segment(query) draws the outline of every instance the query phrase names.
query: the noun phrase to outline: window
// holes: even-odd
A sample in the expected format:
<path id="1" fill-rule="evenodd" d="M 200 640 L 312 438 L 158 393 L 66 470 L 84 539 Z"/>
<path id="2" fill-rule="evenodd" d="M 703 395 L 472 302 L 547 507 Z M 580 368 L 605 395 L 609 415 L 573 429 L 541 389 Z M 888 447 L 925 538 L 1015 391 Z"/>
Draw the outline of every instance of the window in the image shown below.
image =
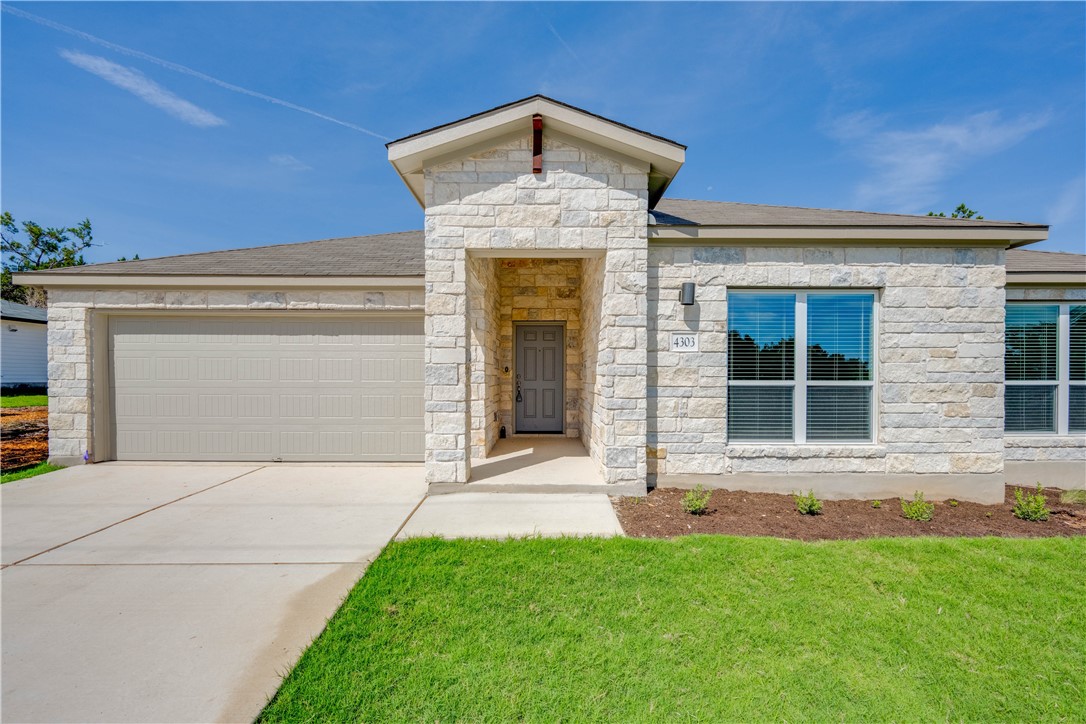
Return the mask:
<path id="1" fill-rule="evenodd" d="M 735 292 L 728 295 L 728 377 L 727 430 L 730 442 L 871 442 L 874 376 L 872 348 L 874 309 L 874 293 L 828 292 L 777 293 Z"/>
<path id="2" fill-rule="evenodd" d="M 1058 304 L 1022 304 L 1007 304 L 1005 350 L 1005 431 L 1012 434 L 1065 434 L 1086 432 L 1086 305 Z"/>

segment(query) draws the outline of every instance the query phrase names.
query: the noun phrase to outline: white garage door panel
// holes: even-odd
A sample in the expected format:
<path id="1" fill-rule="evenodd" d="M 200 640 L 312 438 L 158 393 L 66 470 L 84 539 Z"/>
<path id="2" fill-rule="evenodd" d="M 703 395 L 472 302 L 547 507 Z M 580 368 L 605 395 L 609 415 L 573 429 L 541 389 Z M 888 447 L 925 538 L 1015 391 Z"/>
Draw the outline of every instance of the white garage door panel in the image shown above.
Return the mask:
<path id="1" fill-rule="evenodd" d="M 110 320 L 110 391 L 113 404 L 115 456 L 118 460 L 359 461 L 420 461 L 423 457 L 423 323 L 421 318 L 247 318 L 115 317 Z"/>

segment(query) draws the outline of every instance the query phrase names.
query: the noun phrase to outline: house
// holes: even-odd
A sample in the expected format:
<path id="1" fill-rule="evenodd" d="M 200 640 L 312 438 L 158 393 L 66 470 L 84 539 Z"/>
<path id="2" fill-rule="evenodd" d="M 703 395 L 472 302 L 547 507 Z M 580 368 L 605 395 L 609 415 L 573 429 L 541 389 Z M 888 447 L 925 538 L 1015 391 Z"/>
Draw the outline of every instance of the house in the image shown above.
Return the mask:
<path id="1" fill-rule="evenodd" d="M 27 387 L 45 387 L 47 382 L 47 310 L 0 299 L 0 319 L 2 326 L 0 341 L 0 387 L 7 389 Z"/>
<path id="2" fill-rule="evenodd" d="M 486 457 L 505 434 L 580 439 L 607 491 L 635 495 L 654 483 L 790 491 L 802 486 L 826 497 L 887 497 L 922 489 L 933 497 L 1002 501 L 1004 481 L 1081 485 L 1086 467 L 1083 364 L 1086 257 L 1019 250 L 1048 236 L 1045 225 L 670 199 L 665 192 L 685 160 L 685 146 L 538 95 L 391 142 L 388 158 L 425 214 L 425 230 L 94 265 L 19 275 L 16 281 L 49 291 L 51 456 L 55 462 L 126 460 L 422 461 L 432 490 L 457 489 L 472 481 L 472 461 Z"/>

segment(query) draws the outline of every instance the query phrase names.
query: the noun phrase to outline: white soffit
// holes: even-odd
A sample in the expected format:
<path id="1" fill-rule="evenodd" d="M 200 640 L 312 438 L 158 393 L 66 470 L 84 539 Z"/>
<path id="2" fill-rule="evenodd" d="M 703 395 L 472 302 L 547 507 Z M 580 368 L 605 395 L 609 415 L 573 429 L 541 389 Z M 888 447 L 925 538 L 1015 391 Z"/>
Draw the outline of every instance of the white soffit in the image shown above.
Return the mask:
<path id="1" fill-rule="evenodd" d="M 551 100 L 536 96 L 390 143 L 387 147 L 390 161 L 419 203 L 424 206 L 423 168 L 434 160 L 455 157 L 456 153 L 484 149 L 488 142 L 499 143 L 519 133 L 530 139 L 532 133 L 531 118 L 536 114 L 543 116 L 543 134 L 551 131 L 581 139 L 598 148 L 648 163 L 650 195 L 653 202 L 660 197 L 685 160 L 685 147 Z"/>

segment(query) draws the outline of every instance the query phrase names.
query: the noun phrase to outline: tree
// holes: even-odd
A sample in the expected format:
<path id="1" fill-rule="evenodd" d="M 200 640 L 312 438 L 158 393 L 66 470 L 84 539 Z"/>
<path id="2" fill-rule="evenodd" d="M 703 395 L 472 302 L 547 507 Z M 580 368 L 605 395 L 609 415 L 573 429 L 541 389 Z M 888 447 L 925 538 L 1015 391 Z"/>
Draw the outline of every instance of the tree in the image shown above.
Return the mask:
<path id="1" fill-rule="evenodd" d="M 962 203 L 951 213 L 950 218 L 959 219 L 973 219 L 982 220 L 985 218 L 977 213 L 978 212 L 968 207 L 966 204 Z M 931 217 L 940 217 L 947 218 L 946 212 L 937 212 L 929 211 L 927 215 Z"/>
<path id="2" fill-rule="evenodd" d="M 10 212 L 5 211 L 0 216 L 0 251 L 3 255 L 1 296 L 5 299 L 33 306 L 44 307 L 47 302 L 43 290 L 15 285 L 12 281 L 12 273 L 75 266 L 86 264 L 81 252 L 94 245 L 90 220 L 86 218 L 74 227 L 43 227 L 32 221 L 23 221 L 20 227 Z M 18 238 L 21 233 L 25 234 L 25 240 Z"/>

